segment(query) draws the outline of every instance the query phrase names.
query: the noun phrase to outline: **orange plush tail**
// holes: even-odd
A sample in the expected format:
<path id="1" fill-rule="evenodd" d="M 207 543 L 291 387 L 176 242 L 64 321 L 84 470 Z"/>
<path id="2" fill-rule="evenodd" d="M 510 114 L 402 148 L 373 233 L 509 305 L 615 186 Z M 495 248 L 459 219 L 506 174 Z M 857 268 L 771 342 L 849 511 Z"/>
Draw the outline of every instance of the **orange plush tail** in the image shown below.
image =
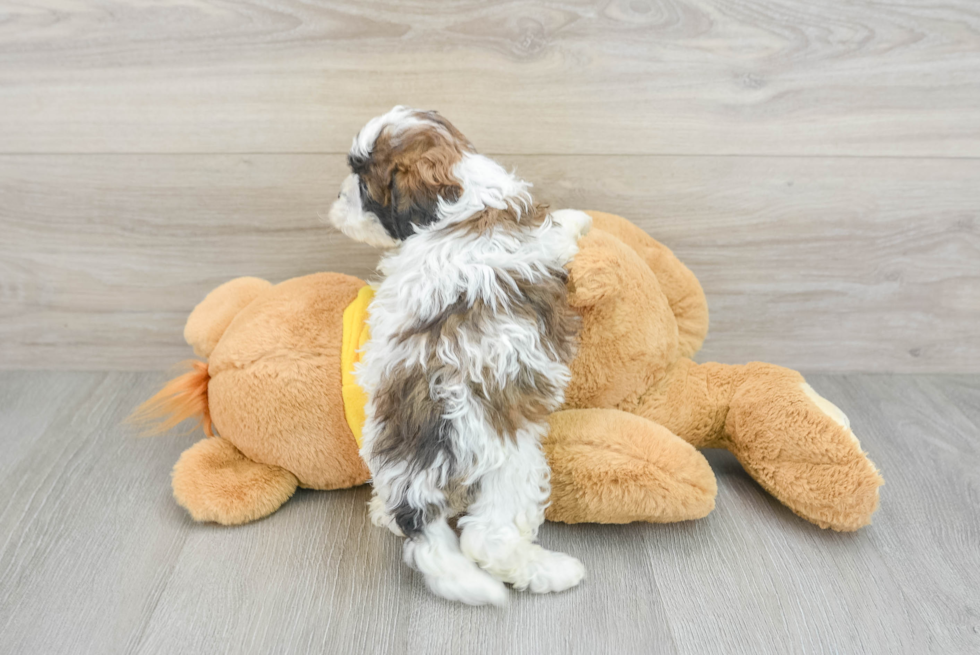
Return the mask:
<path id="1" fill-rule="evenodd" d="M 159 392 L 136 408 L 127 420 L 131 423 L 145 426 L 143 434 L 148 436 L 161 434 L 171 429 L 186 419 L 200 417 L 199 424 L 209 437 L 213 436 L 208 403 L 208 391 L 209 375 L 207 362 L 189 360 L 183 363 L 189 370 L 168 382 Z"/>

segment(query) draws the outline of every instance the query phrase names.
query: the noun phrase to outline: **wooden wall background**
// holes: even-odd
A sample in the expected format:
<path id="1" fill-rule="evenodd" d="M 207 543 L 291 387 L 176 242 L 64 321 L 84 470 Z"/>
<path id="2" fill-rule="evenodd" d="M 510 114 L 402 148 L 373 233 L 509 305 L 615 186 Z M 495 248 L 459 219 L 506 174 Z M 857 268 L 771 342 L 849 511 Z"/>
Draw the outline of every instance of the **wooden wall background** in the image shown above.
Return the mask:
<path id="1" fill-rule="evenodd" d="M 761 359 L 807 370 L 980 372 L 980 6 L 970 0 L 871 1 L 739 0 L 508 1 L 143 0 L 0 0 L 0 368 L 153 369 L 190 355 L 180 336 L 185 315 L 209 289 L 235 275 L 256 275 L 275 280 L 326 269 L 368 276 L 377 254 L 347 241 L 320 221 L 338 189 L 351 136 L 366 119 L 398 103 L 440 109 L 483 150 L 516 167 L 551 204 L 623 213 L 677 251 L 702 280 L 712 307 L 712 329 L 702 358 L 733 362 Z"/>

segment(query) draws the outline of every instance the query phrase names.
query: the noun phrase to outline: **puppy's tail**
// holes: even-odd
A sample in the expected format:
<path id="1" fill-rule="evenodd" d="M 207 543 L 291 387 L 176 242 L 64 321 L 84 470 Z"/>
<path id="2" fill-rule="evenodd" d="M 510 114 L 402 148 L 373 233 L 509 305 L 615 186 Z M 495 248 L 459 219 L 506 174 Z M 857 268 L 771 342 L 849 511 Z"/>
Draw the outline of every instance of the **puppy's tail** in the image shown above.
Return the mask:
<path id="1" fill-rule="evenodd" d="M 140 426 L 142 436 L 158 435 L 168 431 L 186 419 L 199 418 L 198 426 L 202 427 L 208 437 L 213 436 L 208 400 L 208 385 L 210 379 L 207 362 L 196 360 L 188 360 L 181 364 L 189 370 L 170 380 L 159 392 L 136 408 L 126 420 L 127 423 Z"/>

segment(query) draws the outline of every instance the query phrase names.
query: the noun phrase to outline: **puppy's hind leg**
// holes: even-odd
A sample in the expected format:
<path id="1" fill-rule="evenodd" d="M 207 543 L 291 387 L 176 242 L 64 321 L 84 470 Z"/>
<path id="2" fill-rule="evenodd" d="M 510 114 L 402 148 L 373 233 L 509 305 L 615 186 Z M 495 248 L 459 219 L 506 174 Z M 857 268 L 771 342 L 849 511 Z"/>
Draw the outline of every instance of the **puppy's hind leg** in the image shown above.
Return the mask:
<path id="1" fill-rule="evenodd" d="M 518 433 L 516 444 L 508 441 L 503 445 L 506 451 L 504 464 L 485 474 L 480 480 L 478 498 L 469 506 L 468 514 L 459 520 L 462 551 L 492 575 L 520 590 L 528 589 L 536 593 L 560 592 L 576 585 L 584 578 L 585 568 L 578 559 L 564 554 L 546 550 L 535 543 L 538 528 L 544 519 L 544 506 L 550 494 L 549 469 L 538 438 L 547 426 L 537 426 Z"/>
<path id="2" fill-rule="evenodd" d="M 389 486 L 387 514 L 393 516 L 398 528 L 407 538 L 404 548 L 405 563 L 421 572 L 429 589 L 435 594 L 444 598 L 473 605 L 505 605 L 508 593 L 502 583 L 482 570 L 461 553 L 456 535 L 448 524 L 445 494 L 437 483 L 443 477 L 440 471 L 435 467 L 416 475 L 395 481 Z"/>

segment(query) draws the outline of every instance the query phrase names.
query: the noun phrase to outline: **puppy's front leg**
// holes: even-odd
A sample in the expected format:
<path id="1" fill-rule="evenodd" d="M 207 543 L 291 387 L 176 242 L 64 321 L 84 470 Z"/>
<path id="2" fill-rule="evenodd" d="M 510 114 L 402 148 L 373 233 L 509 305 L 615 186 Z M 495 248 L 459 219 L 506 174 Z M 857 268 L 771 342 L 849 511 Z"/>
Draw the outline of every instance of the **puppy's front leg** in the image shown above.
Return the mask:
<path id="1" fill-rule="evenodd" d="M 401 537 L 406 536 L 398 526 L 394 517 L 387 509 L 387 492 L 376 483 L 373 490 L 371 499 L 369 503 L 369 515 L 373 525 L 390 530 L 395 535 Z"/>
<path id="2" fill-rule="evenodd" d="M 518 432 L 516 442 L 501 440 L 501 447 L 506 450 L 503 464 L 480 478 L 478 496 L 458 523 L 462 531 L 460 541 L 462 552 L 495 577 L 521 590 L 528 589 L 536 593 L 559 592 L 577 585 L 584 578 L 585 570 L 580 560 L 565 554 L 546 550 L 535 543 L 538 528 L 544 519 L 544 506 L 550 494 L 549 468 L 539 443 L 539 436 L 547 427 L 536 426 Z"/>

